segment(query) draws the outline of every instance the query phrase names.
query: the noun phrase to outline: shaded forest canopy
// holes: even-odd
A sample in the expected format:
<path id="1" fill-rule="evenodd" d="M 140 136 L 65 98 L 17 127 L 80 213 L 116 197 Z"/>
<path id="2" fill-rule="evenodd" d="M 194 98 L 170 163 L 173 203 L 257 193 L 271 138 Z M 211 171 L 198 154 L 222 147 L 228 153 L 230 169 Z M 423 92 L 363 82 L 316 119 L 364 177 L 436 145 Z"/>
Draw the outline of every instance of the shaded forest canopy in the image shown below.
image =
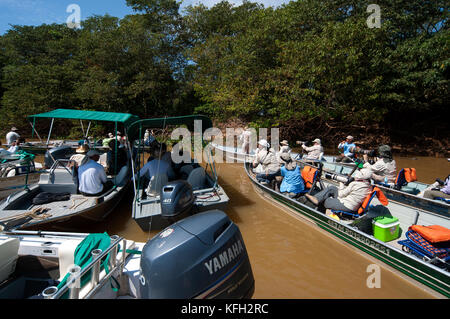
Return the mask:
<path id="1" fill-rule="evenodd" d="M 136 13 L 120 19 L 110 16 L 93 16 L 83 21 L 81 29 L 70 29 L 66 25 L 14 26 L 0 38 L 1 100 L 0 130 L 5 134 L 13 124 L 25 132 L 32 132 L 25 116 L 60 108 L 68 108 L 133 113 L 143 118 L 200 113 L 211 116 L 217 123 L 245 122 L 257 127 L 281 127 L 282 138 L 319 137 L 328 142 L 333 142 L 351 133 L 357 137 L 371 137 L 369 143 L 402 143 L 419 147 L 432 146 L 432 152 L 449 153 L 449 134 L 448 115 L 450 60 L 448 20 L 450 4 L 445 0 L 377 0 L 381 10 L 381 28 L 369 28 L 367 7 L 374 1 L 324 0 L 299 0 L 274 8 L 246 1 L 238 7 L 224 1 L 210 8 L 203 5 L 189 6 L 182 13 L 176 0 L 126 0 Z M 68 128 L 63 125 L 55 129 L 67 133 Z"/>

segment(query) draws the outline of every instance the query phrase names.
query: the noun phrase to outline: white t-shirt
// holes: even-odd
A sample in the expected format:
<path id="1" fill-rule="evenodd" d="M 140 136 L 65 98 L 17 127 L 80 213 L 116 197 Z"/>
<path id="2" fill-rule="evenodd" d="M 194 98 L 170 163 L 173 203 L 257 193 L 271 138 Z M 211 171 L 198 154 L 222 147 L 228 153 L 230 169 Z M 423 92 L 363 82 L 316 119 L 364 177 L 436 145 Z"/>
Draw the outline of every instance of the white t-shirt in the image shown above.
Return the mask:
<path id="1" fill-rule="evenodd" d="M 102 165 L 90 159 L 88 162 L 80 166 L 78 170 L 79 184 L 79 190 L 84 193 L 91 194 L 96 194 L 100 193 L 103 189 L 103 183 L 107 183 L 107 177 L 104 169 Z"/>
<path id="2" fill-rule="evenodd" d="M 7 151 L 11 153 L 16 153 L 19 149 L 20 148 L 16 145 L 17 146 L 11 146 Z"/>
<path id="3" fill-rule="evenodd" d="M 13 131 L 12 131 L 8 133 L 7 132 L 6 139 L 6 144 L 10 145 L 13 141 L 17 141 L 20 137 L 21 136 L 17 133 Z"/>

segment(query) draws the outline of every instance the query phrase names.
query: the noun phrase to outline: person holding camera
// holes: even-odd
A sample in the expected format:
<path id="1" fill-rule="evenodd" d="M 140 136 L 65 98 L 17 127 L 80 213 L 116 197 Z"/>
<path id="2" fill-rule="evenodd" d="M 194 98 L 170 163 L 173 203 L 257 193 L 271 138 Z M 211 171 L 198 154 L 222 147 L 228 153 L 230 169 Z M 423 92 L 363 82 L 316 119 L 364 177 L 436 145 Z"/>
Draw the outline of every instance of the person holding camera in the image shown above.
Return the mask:
<path id="1" fill-rule="evenodd" d="M 336 158 L 336 162 L 351 162 L 351 160 L 354 156 L 354 154 L 351 150 L 357 146 L 353 143 L 353 138 L 350 134 L 349 136 L 347 136 L 345 141 L 341 142 L 338 146 L 338 150 L 342 150 L 342 153 Z"/>
<path id="2" fill-rule="evenodd" d="M 306 146 L 304 142 L 302 145 L 302 147 L 307 153 L 306 157 L 303 159 L 320 160 L 323 155 L 323 148 L 321 144 L 321 140 L 317 138 L 313 141 L 313 145 L 309 147 Z"/>
<path id="3" fill-rule="evenodd" d="M 280 164 L 272 148 L 270 148 L 270 144 L 264 139 L 263 139 L 258 142 L 258 151 L 252 164 L 256 175 L 256 179 L 261 183 L 266 185 L 271 183 L 275 178 L 275 177 L 280 175 Z"/>
<path id="4" fill-rule="evenodd" d="M 378 149 L 378 157 L 376 162 L 372 164 L 369 163 L 367 154 L 364 154 L 364 159 L 366 162 L 362 167 L 372 170 L 372 178 L 375 182 L 386 183 L 395 183 L 396 177 L 396 163 L 393 158 L 391 148 L 387 145 L 380 145 Z"/>
<path id="5" fill-rule="evenodd" d="M 356 211 L 361 205 L 371 190 L 371 185 L 370 181 L 371 175 L 371 170 L 362 168 L 361 170 L 355 172 L 354 179 L 346 187 L 341 181 L 339 189 L 335 186 L 328 186 L 315 195 L 305 194 L 305 197 L 316 206 L 320 206 L 323 205 L 326 209 L 350 212 Z"/>

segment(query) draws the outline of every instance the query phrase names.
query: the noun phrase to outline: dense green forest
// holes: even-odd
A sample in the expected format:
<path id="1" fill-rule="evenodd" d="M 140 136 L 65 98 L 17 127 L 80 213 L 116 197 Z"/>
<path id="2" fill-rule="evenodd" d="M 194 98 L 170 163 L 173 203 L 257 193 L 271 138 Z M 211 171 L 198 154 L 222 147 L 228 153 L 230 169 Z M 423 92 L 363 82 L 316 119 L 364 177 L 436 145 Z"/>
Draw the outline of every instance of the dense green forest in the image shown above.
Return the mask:
<path id="1" fill-rule="evenodd" d="M 450 62 L 449 48 L 450 36 L 448 27 L 449 3 L 445 0 L 377 0 L 381 13 L 380 28 L 370 28 L 367 23 L 370 14 L 366 8 L 374 1 L 326 0 L 299 0 L 274 8 L 246 1 L 238 7 L 224 1 L 210 8 L 198 4 L 180 11 L 180 3 L 175 0 L 125 0 L 135 13 L 121 19 L 110 16 L 93 16 L 83 21 L 80 29 L 70 29 L 66 25 L 14 26 L 0 38 L 1 106 L 0 129 L 5 133 L 12 124 L 32 133 L 25 116 L 58 108 L 74 108 L 132 113 L 144 117 L 201 113 L 209 115 L 217 122 L 243 121 L 259 127 L 281 126 L 283 135 L 291 137 L 320 135 L 326 138 L 349 133 L 388 137 L 415 144 L 418 140 L 439 139 L 441 149 L 448 147 L 448 114 Z"/>

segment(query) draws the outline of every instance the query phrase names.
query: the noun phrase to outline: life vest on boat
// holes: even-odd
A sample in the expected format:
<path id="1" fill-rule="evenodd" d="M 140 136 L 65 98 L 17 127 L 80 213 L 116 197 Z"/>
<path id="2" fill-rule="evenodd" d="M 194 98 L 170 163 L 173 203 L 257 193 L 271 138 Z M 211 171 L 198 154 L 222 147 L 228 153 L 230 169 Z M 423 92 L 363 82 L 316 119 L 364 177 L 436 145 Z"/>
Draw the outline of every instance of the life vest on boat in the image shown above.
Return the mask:
<path id="1" fill-rule="evenodd" d="M 310 188 L 313 186 L 318 169 L 311 166 L 305 166 L 303 169 L 301 174 L 303 179 L 305 183 L 305 187 L 309 189 Z"/>
<path id="2" fill-rule="evenodd" d="M 377 187 L 373 187 L 372 191 L 367 195 L 363 202 L 361 206 L 358 210 L 358 214 L 360 215 L 364 213 L 365 212 L 374 196 L 378 196 L 377 197 L 381 204 L 385 206 L 388 205 L 388 200 L 382 191 Z"/>
<path id="3" fill-rule="evenodd" d="M 413 225 L 408 228 L 416 232 L 422 236 L 423 238 L 432 243 L 436 243 L 450 241 L 450 229 L 444 227 L 439 225 L 422 226 L 420 225 Z"/>
<path id="4" fill-rule="evenodd" d="M 404 168 L 399 171 L 399 172 L 396 179 L 395 184 L 398 188 L 402 188 L 400 187 L 407 185 L 407 183 L 412 182 L 417 180 L 416 171 L 416 169 L 414 168 Z"/>
<path id="5" fill-rule="evenodd" d="M 415 168 L 404 168 L 405 174 L 405 178 L 407 182 L 412 182 L 417 181 L 416 170 Z"/>

